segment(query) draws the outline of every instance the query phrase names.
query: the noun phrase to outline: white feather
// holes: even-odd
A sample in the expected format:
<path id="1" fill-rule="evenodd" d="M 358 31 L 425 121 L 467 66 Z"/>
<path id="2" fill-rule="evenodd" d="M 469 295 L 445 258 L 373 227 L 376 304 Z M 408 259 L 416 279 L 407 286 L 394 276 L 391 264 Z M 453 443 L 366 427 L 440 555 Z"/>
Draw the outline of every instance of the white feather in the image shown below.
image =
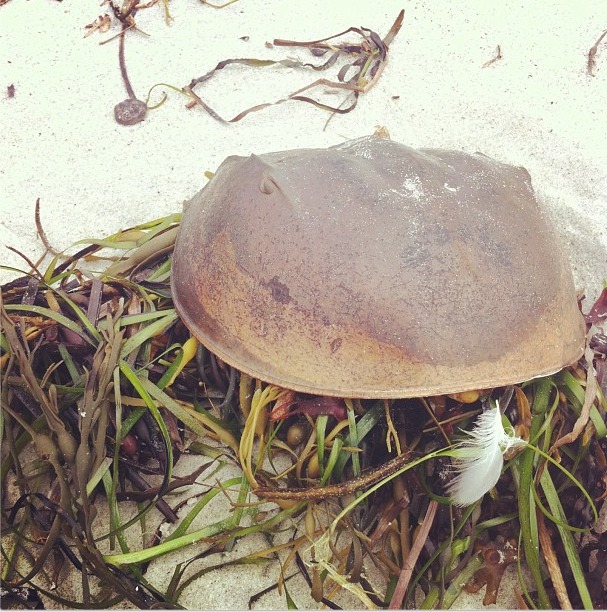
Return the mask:
<path id="1" fill-rule="evenodd" d="M 454 478 L 448 486 L 448 492 L 455 505 L 464 506 L 472 504 L 493 488 L 499 479 L 503 465 L 503 455 L 509 448 L 526 444 L 523 440 L 504 431 L 501 415 L 498 405 L 479 416 L 473 429 L 467 433 L 467 438 L 458 445 L 453 467 L 456 474 Z"/>

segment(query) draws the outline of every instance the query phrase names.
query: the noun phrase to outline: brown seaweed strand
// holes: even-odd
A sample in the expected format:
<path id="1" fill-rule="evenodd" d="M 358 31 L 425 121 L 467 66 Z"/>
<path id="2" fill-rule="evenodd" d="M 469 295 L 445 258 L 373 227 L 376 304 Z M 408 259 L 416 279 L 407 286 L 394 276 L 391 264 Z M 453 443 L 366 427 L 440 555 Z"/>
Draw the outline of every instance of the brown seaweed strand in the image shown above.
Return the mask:
<path id="1" fill-rule="evenodd" d="M 129 79 L 127 72 L 125 60 L 124 49 L 125 32 L 129 27 L 124 20 L 122 23 L 122 28 L 119 39 L 119 62 L 121 74 L 129 98 L 134 99 L 136 98 L 136 96 Z"/>
<path id="2" fill-rule="evenodd" d="M 317 500 L 323 500 L 335 497 L 342 497 L 372 486 L 381 480 L 393 474 L 410 460 L 411 453 L 405 452 L 373 470 L 358 477 L 345 482 L 330 485 L 295 489 L 290 488 L 278 489 L 267 487 L 259 487 L 253 491 L 257 496 L 268 500 L 296 500 L 300 501 Z"/>

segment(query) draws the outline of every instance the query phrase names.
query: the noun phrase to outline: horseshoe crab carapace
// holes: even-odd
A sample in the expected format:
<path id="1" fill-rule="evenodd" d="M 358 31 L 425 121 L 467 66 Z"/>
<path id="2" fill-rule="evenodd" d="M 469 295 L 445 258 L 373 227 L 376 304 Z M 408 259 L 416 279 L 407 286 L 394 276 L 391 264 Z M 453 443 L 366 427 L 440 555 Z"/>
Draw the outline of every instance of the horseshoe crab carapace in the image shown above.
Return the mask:
<path id="1" fill-rule="evenodd" d="M 552 373 L 577 360 L 583 351 L 585 326 L 577 305 L 571 271 L 551 222 L 536 199 L 527 170 L 498 162 L 483 155 L 436 149 L 417 150 L 379 137 L 365 137 L 326 149 L 293 150 L 246 157 L 228 156 L 211 181 L 186 204 L 174 253 L 172 284 L 175 305 L 186 325 L 200 341 L 227 363 L 261 380 L 302 392 L 343 397 L 380 398 L 421 396 L 500 386 Z"/>

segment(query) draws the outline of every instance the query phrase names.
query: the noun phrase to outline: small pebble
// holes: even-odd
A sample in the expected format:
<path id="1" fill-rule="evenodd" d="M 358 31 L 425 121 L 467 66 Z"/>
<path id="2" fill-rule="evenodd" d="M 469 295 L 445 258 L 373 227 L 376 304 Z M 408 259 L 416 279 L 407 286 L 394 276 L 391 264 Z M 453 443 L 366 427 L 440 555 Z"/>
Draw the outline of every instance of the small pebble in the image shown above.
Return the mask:
<path id="1" fill-rule="evenodd" d="M 143 102 L 134 98 L 129 98 L 117 104 L 114 108 L 114 114 L 117 122 L 122 125 L 133 125 L 144 120 L 147 112 L 147 105 Z"/>

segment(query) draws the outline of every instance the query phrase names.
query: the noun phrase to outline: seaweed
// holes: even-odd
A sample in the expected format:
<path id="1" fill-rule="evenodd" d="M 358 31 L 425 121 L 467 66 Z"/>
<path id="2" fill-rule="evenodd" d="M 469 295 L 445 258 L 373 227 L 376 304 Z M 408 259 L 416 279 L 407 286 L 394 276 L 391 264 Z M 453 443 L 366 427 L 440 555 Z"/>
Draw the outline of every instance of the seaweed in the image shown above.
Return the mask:
<path id="1" fill-rule="evenodd" d="M 450 607 L 464 588 L 473 592 L 486 586 L 485 603 L 495 601 L 505 567 L 525 563 L 531 573 L 520 576 L 521 606 L 600 607 L 605 595 L 596 586 L 605 572 L 604 534 L 599 533 L 596 518 L 607 498 L 607 458 L 604 385 L 605 353 L 597 339 L 604 334 L 603 293 L 587 314 L 589 334 L 584 358 L 557 374 L 511 387 L 429 398 L 385 401 L 313 397 L 285 390 L 237 372 L 193 339 L 173 308 L 170 280 L 172 252 L 181 217 L 174 215 L 132 227 L 105 238 L 79 241 L 74 254 L 58 253 L 46 239 L 37 211 L 36 225 L 51 262 L 33 262 L 30 270 L 2 287 L 2 466 L 2 589 L 6 604 L 36 607 L 49 600 L 62 607 L 115 607 L 126 601 L 139 608 L 180 606 L 185 593 L 211 571 L 220 567 L 276 562 L 273 588 L 284 595 L 287 607 L 297 605 L 286 584 L 294 576 L 303 575 L 315 600 L 334 609 L 357 602 L 367 607 Z M 503 476 L 488 496 L 466 508 L 454 507 L 449 499 L 450 461 L 461 453 L 455 434 L 497 401 L 526 446 L 507 455 Z M 149 580 L 146 569 L 157 558 L 177 550 L 187 553 L 163 588 Z M 262 535 L 254 552 L 232 556 L 228 562 L 221 555 L 240 540 Z M 199 458 L 187 474 L 176 476 L 174 467 L 185 453 Z M 82 576 L 79 600 L 66 588 L 65 574 Z M 211 523 L 205 512 L 223 499 L 226 516 Z M 91 272 L 87 261 L 107 259 L 106 270 Z M 262 602 L 267 590 L 251 595 L 251 605 Z M 140 531 L 139 544 L 133 544 L 133 532 Z"/>
<path id="2" fill-rule="evenodd" d="M 331 51 L 329 58 L 321 65 L 287 58 L 279 60 L 248 58 L 232 58 L 221 61 L 212 70 L 201 76 L 194 79 L 180 91 L 194 99 L 187 107 L 199 106 L 215 119 L 224 123 L 236 123 L 251 113 L 292 100 L 302 101 L 333 113 L 344 114 L 351 112 L 356 107 L 360 93 L 367 93 L 378 80 L 387 62 L 389 47 L 401 28 L 405 10 L 401 10 L 388 33 L 383 39 L 375 32 L 367 28 L 351 27 L 337 34 L 311 41 L 302 42 L 290 40 L 274 39 L 273 46 L 306 48 L 315 56 L 321 56 Z M 245 109 L 230 119 L 224 119 L 206 103 L 202 99 L 194 89 L 210 79 L 218 72 L 233 64 L 251 67 L 285 66 L 291 68 L 306 68 L 315 71 L 324 71 L 335 66 L 340 59 L 347 62 L 340 69 L 335 80 L 320 78 L 293 92 L 284 98 Z M 337 106 L 331 106 L 309 96 L 302 94 L 321 86 L 335 90 L 351 92 L 352 102 L 346 108 L 342 108 L 343 103 Z M 354 42 L 333 43 L 328 41 L 339 38 L 351 32 L 360 35 L 360 41 Z"/>
<path id="3" fill-rule="evenodd" d="M 306 49 L 315 57 L 321 57 L 330 52 L 328 59 L 320 64 L 297 60 L 290 57 L 281 59 L 234 58 L 224 59 L 204 75 L 192 79 L 188 85 L 179 87 L 165 83 L 159 83 L 151 87 L 145 102 L 137 97 L 128 74 L 125 57 L 125 41 L 127 31 L 134 30 L 147 36 L 136 24 L 135 18 L 137 11 L 159 4 L 157 0 L 141 3 L 136 0 L 128 0 L 119 7 L 112 0 L 108 0 L 113 17 L 119 24 L 121 31 L 100 43 L 106 44 L 115 39 L 119 39 L 118 58 L 121 77 L 128 97 L 114 107 L 114 119 L 121 125 L 130 126 L 144 121 L 148 110 L 157 108 L 165 102 L 168 95 L 164 92 L 159 102 L 150 105 L 151 94 L 157 87 L 166 87 L 185 95 L 190 101 L 185 105 L 189 108 L 199 107 L 216 120 L 225 123 L 236 123 L 251 113 L 290 101 L 301 101 L 336 114 L 346 114 L 355 109 L 360 95 L 368 92 L 378 81 L 387 63 L 390 45 L 401 29 L 404 18 L 404 10 L 400 11 L 389 31 L 382 39 L 377 33 L 369 28 L 352 26 L 337 34 L 310 41 L 300 41 L 277 39 L 267 44 L 270 48 L 283 47 Z M 228 119 L 223 117 L 204 101 L 200 94 L 200 87 L 226 68 L 236 65 L 252 68 L 284 67 L 321 72 L 340 67 L 334 78 L 319 78 L 280 99 L 256 105 L 240 112 Z M 85 38 L 96 32 L 107 33 L 112 25 L 112 15 L 105 13 L 86 25 Z M 337 105 L 330 105 L 311 95 L 321 87 L 328 88 L 328 93 L 346 92 L 346 97 Z M 201 0 L 201 4 L 220 10 L 238 1 L 232 0 L 222 4 L 215 4 Z M 167 0 L 163 0 L 166 25 L 171 25 L 173 21 L 169 11 Z M 359 39 L 354 41 L 339 41 L 345 36 L 352 33 L 358 35 Z"/>

